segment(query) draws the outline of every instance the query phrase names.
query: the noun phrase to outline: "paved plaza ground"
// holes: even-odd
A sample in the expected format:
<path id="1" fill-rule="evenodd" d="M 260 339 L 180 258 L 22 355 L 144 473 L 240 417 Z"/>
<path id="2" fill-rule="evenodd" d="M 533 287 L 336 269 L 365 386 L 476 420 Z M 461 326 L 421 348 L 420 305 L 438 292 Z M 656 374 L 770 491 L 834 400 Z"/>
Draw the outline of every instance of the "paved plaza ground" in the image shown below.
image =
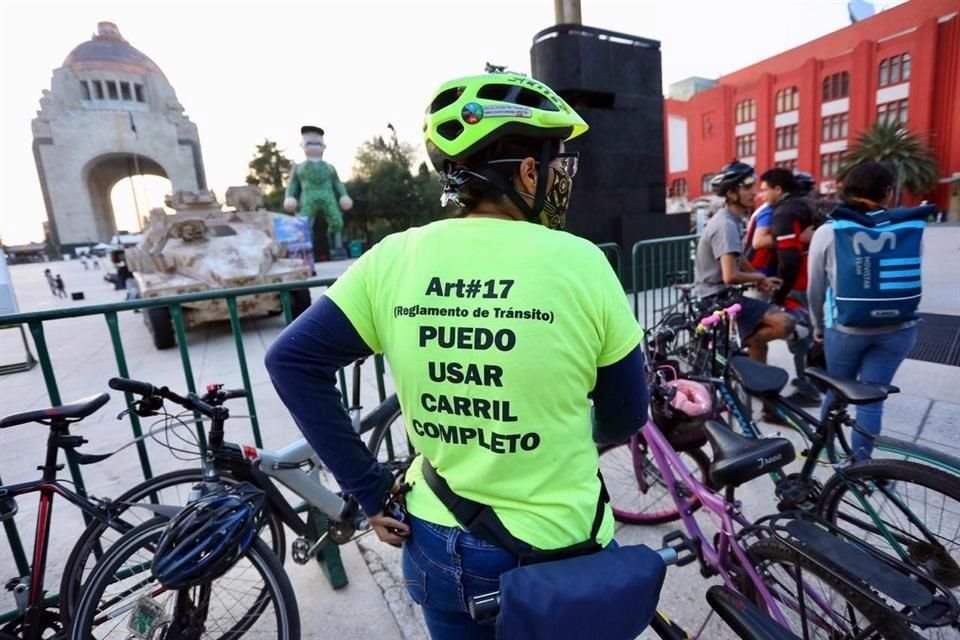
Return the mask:
<path id="1" fill-rule="evenodd" d="M 297 590 L 305 639 L 377 637 L 382 640 L 427 638 L 418 609 L 407 598 L 400 570 L 398 551 L 368 536 L 340 548 L 351 584 L 334 593 L 316 565 L 287 564 Z M 893 380 L 903 391 L 887 401 L 884 432 L 960 456 L 960 368 L 907 359 Z M 118 372 L 104 318 L 91 316 L 46 322 L 45 329 L 62 400 L 67 401 L 108 390 L 106 381 Z M 71 307 L 122 300 L 124 295 L 102 280 L 103 271 L 85 270 L 79 261 L 11 266 L 10 271 L 22 312 Z M 242 320 L 244 344 L 263 437 L 267 448 L 279 448 L 300 436 L 274 392 L 262 364 L 266 349 L 284 327 L 281 317 Z M 960 226 L 936 225 L 928 231 L 925 241 L 923 312 L 960 316 Z M 178 350 L 155 351 L 140 314 L 125 311 L 118 315 L 130 376 L 183 390 L 185 386 Z M 220 381 L 231 387 L 241 385 L 236 351 L 228 323 L 216 323 L 189 331 L 189 354 L 198 385 Z M 0 476 L 6 483 L 35 479 L 47 435 L 44 427 L 26 425 L 0 432 Z M 662 596 L 662 609 L 691 631 L 697 629 L 709 612 L 703 597 L 708 584 L 693 566 L 670 570 Z M 73 430 L 91 441 L 84 450 L 91 453 L 115 449 L 131 437 L 129 422 L 114 419 L 124 407 L 121 395 L 112 391 L 110 404 Z M 113 496 L 142 479 L 137 455 L 131 448 L 105 463 L 84 468 L 88 491 L 96 495 Z M 29 371 L 0 377 L 0 415 L 40 408 L 50 404 L 39 366 Z M 77 510 L 62 502 L 53 517 L 53 545 L 50 555 L 50 576 L 55 579 L 83 523 Z M 772 484 L 763 477 L 739 490 L 747 516 L 758 517 L 773 511 Z M 646 528 L 619 526 L 617 535 L 619 542 L 657 545 L 671 525 Z M 23 347 L 16 330 L 0 330 L 0 365 L 23 359 Z M 42 273 L 45 266 L 62 275 L 68 292 L 83 291 L 85 301 L 57 299 L 50 294 Z M 163 447 L 150 441 L 149 448 L 154 474 L 190 464 L 175 458 Z M 17 521 L 28 548 L 32 537 L 36 503 L 22 500 Z M 240 442 L 253 442 L 249 420 L 237 419 L 229 423 L 228 438 Z M 376 405 L 377 393 L 372 367 L 366 367 L 362 393 L 367 407 Z M 5 540 L 0 541 L 0 580 L 15 576 L 15 568 Z M 771 347 L 770 363 L 789 368 L 791 360 L 782 342 Z M 318 264 L 318 276 L 335 277 L 350 262 Z M 735 637 L 714 619 L 708 623 L 708 637 L 722 639 Z M 0 611 L 12 608 L 12 599 L 8 592 L 0 592 Z M 315 300 L 323 291 L 313 290 Z"/>

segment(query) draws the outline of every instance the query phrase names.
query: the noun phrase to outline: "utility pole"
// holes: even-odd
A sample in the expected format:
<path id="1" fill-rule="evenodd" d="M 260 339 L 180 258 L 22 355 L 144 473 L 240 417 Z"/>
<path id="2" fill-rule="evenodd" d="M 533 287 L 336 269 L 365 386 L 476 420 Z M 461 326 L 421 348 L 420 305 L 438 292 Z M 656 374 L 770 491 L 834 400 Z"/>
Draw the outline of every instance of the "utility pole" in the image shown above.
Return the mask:
<path id="1" fill-rule="evenodd" d="M 554 0 L 555 10 L 556 24 L 582 24 L 580 0 Z"/>

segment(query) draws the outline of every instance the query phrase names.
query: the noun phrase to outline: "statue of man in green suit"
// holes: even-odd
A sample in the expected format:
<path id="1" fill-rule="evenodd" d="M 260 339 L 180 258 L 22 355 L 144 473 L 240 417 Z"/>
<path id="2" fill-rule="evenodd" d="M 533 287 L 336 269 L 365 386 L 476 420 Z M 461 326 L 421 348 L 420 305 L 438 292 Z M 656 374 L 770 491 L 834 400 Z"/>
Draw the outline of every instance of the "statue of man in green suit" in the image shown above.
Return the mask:
<path id="1" fill-rule="evenodd" d="M 284 209 L 289 212 L 308 219 L 312 230 L 319 214 L 326 220 L 331 254 L 343 254 L 342 240 L 343 212 L 351 210 L 353 203 L 344 185 L 340 180 L 334 167 L 322 159 L 326 146 L 324 140 L 324 130 L 316 126 L 308 125 L 301 127 L 302 147 L 307 160 L 295 165 L 292 169 L 284 203 Z M 314 240 L 315 254 L 319 244 Z"/>

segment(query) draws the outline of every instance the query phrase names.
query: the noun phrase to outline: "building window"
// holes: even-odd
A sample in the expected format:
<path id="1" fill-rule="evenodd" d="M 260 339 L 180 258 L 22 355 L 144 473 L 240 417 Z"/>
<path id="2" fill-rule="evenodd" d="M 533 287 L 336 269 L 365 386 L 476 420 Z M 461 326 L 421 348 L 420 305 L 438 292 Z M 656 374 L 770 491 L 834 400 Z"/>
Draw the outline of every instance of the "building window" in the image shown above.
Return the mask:
<path id="1" fill-rule="evenodd" d="M 775 134 L 776 145 L 776 150 L 791 149 L 798 147 L 798 125 L 790 125 L 783 127 L 777 128 Z"/>
<path id="2" fill-rule="evenodd" d="M 842 161 L 843 152 L 838 152 L 834 153 L 829 153 L 821 155 L 821 178 L 825 179 L 835 177 L 839 170 L 840 165 Z"/>
<path id="3" fill-rule="evenodd" d="M 751 157 L 755 156 L 756 150 L 756 136 L 754 133 L 736 137 L 736 154 L 738 158 Z"/>
<path id="4" fill-rule="evenodd" d="M 891 85 L 901 83 L 900 62 L 900 57 L 894 57 L 890 59 L 890 69 L 889 80 Z"/>
<path id="5" fill-rule="evenodd" d="M 775 162 L 774 166 L 778 168 L 782 168 L 787 169 L 791 171 L 796 171 L 798 166 L 798 161 L 795 157 L 794 159 L 784 160 L 779 161 Z"/>
<path id="6" fill-rule="evenodd" d="M 107 88 L 108 92 L 108 98 L 111 100 L 119 100 L 119 95 L 116 81 L 106 81 Z"/>
<path id="7" fill-rule="evenodd" d="M 93 80 L 92 83 L 94 90 L 94 95 L 95 99 L 100 100 L 104 99 L 104 92 L 102 82 L 98 80 Z"/>
<path id="8" fill-rule="evenodd" d="M 885 124 L 895 124 L 897 123 L 905 125 L 908 120 L 908 99 L 895 101 L 878 105 L 877 110 L 877 122 Z"/>
<path id="9" fill-rule="evenodd" d="M 702 176 L 701 183 L 701 193 L 708 193 L 712 192 L 711 182 L 715 174 L 707 173 Z"/>
<path id="10" fill-rule="evenodd" d="M 134 87 L 135 97 L 137 102 L 145 102 L 144 96 L 143 85 L 141 84 L 135 84 Z"/>
<path id="11" fill-rule="evenodd" d="M 738 102 L 735 108 L 736 114 L 736 123 L 738 124 L 755 121 L 756 117 L 756 104 L 754 98 Z"/>
<path id="12" fill-rule="evenodd" d="M 121 98 L 126 101 L 131 101 L 132 99 L 131 87 L 129 82 L 120 82 Z"/>
<path id="13" fill-rule="evenodd" d="M 681 178 L 672 182 L 669 191 L 669 197 L 684 198 L 687 196 L 687 183 L 685 179 Z"/>
<path id="14" fill-rule="evenodd" d="M 879 86 L 884 87 L 889 85 L 893 85 L 909 81 L 911 74 L 911 59 L 910 54 L 906 53 L 899 55 L 890 57 L 881 61 L 879 69 Z"/>
<path id="15" fill-rule="evenodd" d="M 843 113 L 825 117 L 822 120 L 822 136 L 821 138 L 823 142 L 846 139 L 848 136 L 848 113 Z"/>
<path id="16" fill-rule="evenodd" d="M 840 72 L 824 78 L 822 85 L 822 101 L 827 102 L 838 99 L 848 97 L 849 93 L 849 72 Z"/>
<path id="17" fill-rule="evenodd" d="M 798 88 L 794 86 L 778 91 L 776 95 L 776 113 L 782 113 L 799 109 L 799 92 Z"/>
<path id="18" fill-rule="evenodd" d="M 81 91 L 82 100 L 86 100 L 87 101 L 91 100 L 91 94 L 89 86 L 87 81 L 81 81 L 80 85 Z"/>

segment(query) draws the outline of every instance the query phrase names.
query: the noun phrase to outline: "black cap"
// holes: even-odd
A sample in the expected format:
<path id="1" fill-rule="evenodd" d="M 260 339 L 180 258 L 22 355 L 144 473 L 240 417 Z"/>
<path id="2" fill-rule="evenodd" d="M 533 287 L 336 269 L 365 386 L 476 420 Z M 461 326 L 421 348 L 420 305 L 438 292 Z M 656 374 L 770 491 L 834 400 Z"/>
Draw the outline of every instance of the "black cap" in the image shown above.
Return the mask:
<path id="1" fill-rule="evenodd" d="M 302 135 L 308 133 L 316 133 L 320 135 L 326 135 L 323 129 L 317 126 L 311 125 L 303 125 L 300 130 Z"/>

